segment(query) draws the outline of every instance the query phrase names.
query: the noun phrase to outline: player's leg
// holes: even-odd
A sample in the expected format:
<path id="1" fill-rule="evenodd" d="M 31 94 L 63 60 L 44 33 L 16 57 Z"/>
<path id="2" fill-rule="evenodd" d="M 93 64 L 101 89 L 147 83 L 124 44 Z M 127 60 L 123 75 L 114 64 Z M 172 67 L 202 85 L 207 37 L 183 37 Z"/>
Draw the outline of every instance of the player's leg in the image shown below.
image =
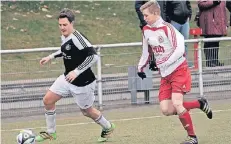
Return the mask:
<path id="1" fill-rule="evenodd" d="M 111 127 L 111 123 L 103 116 L 101 112 L 92 106 L 86 109 L 81 109 L 82 112 L 84 116 L 86 116 L 92 119 L 104 129 L 110 129 Z"/>
<path id="2" fill-rule="evenodd" d="M 178 76 L 175 77 L 173 81 L 174 81 L 175 85 L 173 85 L 175 88 L 177 90 L 183 93 L 183 94 L 190 91 L 191 89 L 191 74 L 189 69 L 184 68 L 178 71 Z M 200 102 L 197 100 L 193 100 L 195 101 L 191 101 L 183 102 L 183 106 L 188 110 L 198 108 L 200 108 Z"/>
<path id="3" fill-rule="evenodd" d="M 195 133 L 194 130 L 192 120 L 189 111 L 184 107 L 183 102 L 183 94 L 184 94 L 189 91 L 190 91 L 191 87 L 191 77 L 190 72 L 188 67 L 184 68 L 182 68 L 177 71 L 171 75 L 172 96 L 172 103 L 176 110 L 180 120 L 183 126 L 187 132 L 189 137 L 190 138 L 182 143 L 183 144 L 198 144 L 197 138 Z"/>
<path id="4" fill-rule="evenodd" d="M 183 144 L 198 144 L 196 135 L 194 131 L 192 120 L 188 110 L 185 107 L 184 109 L 183 102 L 183 94 L 179 93 L 172 93 L 172 100 L 173 106 L 174 106 L 176 110 L 178 115 L 179 115 L 179 118 L 183 126 L 187 132 L 190 139 L 182 143 Z"/>
<path id="5" fill-rule="evenodd" d="M 86 109 L 81 109 L 82 113 L 86 116 L 92 119 L 93 120 L 102 127 L 102 130 L 100 138 L 97 140 L 100 142 L 106 141 L 110 136 L 110 134 L 114 131 L 115 127 L 115 124 L 114 123 L 110 123 L 103 115 L 100 111 L 95 108 L 91 106 L 92 107 L 90 107 Z"/>
<path id="6" fill-rule="evenodd" d="M 202 110 L 207 116 L 209 119 L 212 119 L 212 111 L 209 105 L 207 100 L 203 97 L 199 98 L 198 100 L 183 102 L 183 106 L 188 110 L 198 108 Z"/>
<path id="7" fill-rule="evenodd" d="M 94 99 L 95 101 L 94 91 L 96 82 L 94 80 L 94 82 L 84 87 L 71 87 L 71 92 L 77 104 L 80 108 L 84 116 L 86 116 L 92 119 L 98 124 L 102 127 L 103 131 L 102 129 L 101 137 L 99 139 L 99 141 L 106 141 L 115 128 L 115 126 L 114 124 L 109 122 L 102 114 L 100 111 L 93 107 Z"/>
<path id="8" fill-rule="evenodd" d="M 173 89 L 175 89 L 175 91 L 181 91 L 183 95 L 191 90 L 191 74 L 189 69 L 188 68 L 184 68 L 180 70 L 179 70 L 173 80 Z M 188 111 L 192 109 L 198 108 L 202 110 L 206 114 L 209 119 L 212 119 L 212 110 L 210 108 L 208 103 L 206 99 L 202 97 L 197 100 L 189 101 L 185 101 L 184 100 L 183 105 Z"/>
<path id="9" fill-rule="evenodd" d="M 47 131 L 42 131 L 37 137 L 36 135 L 36 140 L 37 142 L 41 142 L 48 139 L 56 139 L 56 119 L 55 104 L 61 97 L 58 95 L 54 93 L 49 90 L 46 94 L 44 98 L 43 99 L 44 104 L 45 108 L 45 117 L 46 121 Z"/>
<path id="10" fill-rule="evenodd" d="M 159 91 L 159 96 L 158 94 L 159 99 L 161 112 L 166 116 L 174 115 L 176 114 L 176 110 L 172 103 L 171 98 L 172 89 L 171 86 L 169 79 L 169 77 L 165 77 L 167 78 L 161 78 L 160 86 Z"/>
<path id="11" fill-rule="evenodd" d="M 166 116 L 176 115 L 176 110 L 172 103 L 173 102 L 169 99 L 167 100 L 162 100 L 160 103 L 160 108 L 162 113 Z"/>
<path id="12" fill-rule="evenodd" d="M 55 103 L 62 98 L 60 97 L 63 96 L 67 96 L 69 92 L 68 91 L 67 87 L 67 83 L 63 75 L 59 76 L 57 79 L 50 88 L 44 97 L 43 100 L 44 105 L 45 109 L 45 114 L 47 130 L 45 131 L 39 132 L 41 133 L 37 136 L 36 137 L 36 141 L 38 142 L 42 142 L 45 140 L 50 139 L 56 139 L 56 120 Z"/>
<path id="13" fill-rule="evenodd" d="M 43 99 L 43 101 L 45 108 L 45 112 L 46 110 L 45 114 L 47 127 L 47 132 L 50 133 L 54 133 L 56 130 L 56 114 L 55 103 L 62 98 L 58 95 L 49 90 Z"/>

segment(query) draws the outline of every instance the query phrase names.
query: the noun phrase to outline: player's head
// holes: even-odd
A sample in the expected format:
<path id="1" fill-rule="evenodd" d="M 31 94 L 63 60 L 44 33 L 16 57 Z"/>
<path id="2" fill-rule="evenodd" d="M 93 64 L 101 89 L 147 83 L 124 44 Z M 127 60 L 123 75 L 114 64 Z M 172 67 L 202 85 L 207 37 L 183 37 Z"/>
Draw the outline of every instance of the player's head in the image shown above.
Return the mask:
<path id="1" fill-rule="evenodd" d="M 60 11 L 58 18 L 59 26 L 62 36 L 63 34 L 66 37 L 70 35 L 73 31 L 73 26 L 75 18 L 74 14 L 70 9 L 64 8 L 64 9 Z"/>
<path id="2" fill-rule="evenodd" d="M 155 0 L 151 0 L 149 1 L 143 5 L 142 5 L 140 9 L 144 16 L 144 20 L 150 25 L 151 25 L 159 19 L 160 15 L 161 12 L 160 7 L 157 1 Z"/>

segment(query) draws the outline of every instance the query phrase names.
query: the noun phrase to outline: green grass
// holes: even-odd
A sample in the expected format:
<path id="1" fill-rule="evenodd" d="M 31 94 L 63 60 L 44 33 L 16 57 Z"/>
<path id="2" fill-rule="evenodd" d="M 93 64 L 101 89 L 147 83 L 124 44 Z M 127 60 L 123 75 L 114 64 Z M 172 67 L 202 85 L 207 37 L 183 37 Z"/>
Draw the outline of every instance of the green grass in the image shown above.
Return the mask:
<path id="1" fill-rule="evenodd" d="M 136 14 L 133 1 L 95 1 L 91 2 L 83 1 L 46 1 L 41 3 L 40 1 L 23 1 L 11 2 L 4 1 L 2 4 L 2 21 L 1 25 L 2 39 L 2 49 L 11 49 L 32 48 L 39 47 L 60 46 L 60 33 L 58 27 L 58 22 L 56 18 L 58 13 L 61 9 L 66 7 L 71 9 L 75 11 L 80 11 L 80 13 L 75 13 L 76 17 L 75 25 L 77 29 L 85 34 L 93 44 L 106 44 L 110 43 L 133 42 L 141 41 L 141 33 L 139 27 L 139 21 Z M 192 20 L 194 19 L 197 7 L 194 2 L 192 2 L 193 12 L 192 19 L 190 25 L 192 27 L 196 27 L 195 22 Z M 48 8 L 48 13 L 41 10 L 45 4 Z M 47 14 L 52 15 L 52 18 L 47 18 L 46 16 Z M 20 29 L 26 29 L 26 32 L 21 32 Z M 13 20 L 14 18 L 19 20 Z"/>
<path id="2" fill-rule="evenodd" d="M 9 49 L 32 48 L 36 47 L 59 46 L 60 44 L 60 35 L 58 27 L 58 22 L 56 18 L 58 13 L 62 8 L 67 7 L 76 11 L 78 10 L 82 13 L 78 14 L 76 12 L 76 28 L 85 34 L 93 44 L 104 44 L 108 43 L 129 42 L 139 41 L 141 37 L 140 36 L 140 31 L 138 27 L 139 23 L 134 9 L 134 2 L 128 1 L 108 2 L 104 1 L 90 2 L 71 1 L 67 2 L 49 2 L 47 1 L 42 4 L 39 2 L 3 2 L 2 10 L 2 24 L 1 28 L 3 37 L 2 38 L 2 49 Z M 40 10 L 42 6 L 47 4 L 49 12 L 44 12 Z M 46 14 L 53 15 L 53 18 L 46 18 Z M 9 6 L 15 5 L 17 7 L 15 9 L 11 9 Z M 26 32 L 20 32 L 21 29 L 26 29 Z M 18 20 L 14 22 L 13 18 L 17 18 Z M 12 25 L 17 29 L 11 29 Z M 113 14 L 117 14 L 114 16 Z"/>
<path id="3" fill-rule="evenodd" d="M 110 120 L 115 120 L 116 128 L 110 140 L 105 143 L 112 144 L 177 144 L 183 140 L 186 136 L 186 133 L 179 121 L 177 116 L 164 117 L 159 110 L 159 106 L 153 105 L 148 106 L 141 106 L 130 108 L 123 108 L 104 111 L 104 116 Z M 230 126 L 231 119 L 230 115 L 231 113 L 230 109 L 231 109 L 230 101 L 222 101 L 218 102 L 214 101 L 210 104 L 215 112 L 213 120 L 208 120 L 204 113 L 198 113 L 200 110 L 192 110 L 192 117 L 196 133 L 199 139 L 199 142 L 203 144 L 228 144 L 230 141 L 230 135 L 231 131 Z M 55 141 L 43 143 L 46 144 L 96 144 L 97 139 L 100 134 L 100 128 L 97 124 L 91 123 L 93 121 L 84 117 L 79 113 L 71 115 L 57 115 L 57 129 L 58 139 Z M 44 129 L 45 123 L 44 117 L 41 114 L 41 117 L 32 118 L 24 118 L 23 120 L 17 119 L 17 121 L 11 122 L 2 121 L 2 143 L 7 144 L 15 143 L 15 137 L 20 131 L 11 129 L 34 128 L 36 129 L 32 130 L 36 133 Z M 215 110 L 224 110 L 222 111 L 217 111 Z M 87 123 L 85 124 L 79 124 L 81 123 Z M 133 119 L 138 118 L 140 119 Z"/>

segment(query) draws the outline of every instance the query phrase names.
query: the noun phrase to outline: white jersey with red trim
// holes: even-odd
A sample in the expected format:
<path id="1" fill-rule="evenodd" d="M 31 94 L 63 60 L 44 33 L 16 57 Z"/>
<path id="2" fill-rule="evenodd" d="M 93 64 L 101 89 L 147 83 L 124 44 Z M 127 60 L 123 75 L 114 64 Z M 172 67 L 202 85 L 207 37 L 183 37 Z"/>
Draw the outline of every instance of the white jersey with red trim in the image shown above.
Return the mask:
<path id="1" fill-rule="evenodd" d="M 149 58 L 153 52 L 156 60 L 157 67 L 159 68 L 161 76 L 164 77 L 170 74 L 179 66 L 186 60 L 184 56 L 185 50 L 185 44 L 183 35 L 170 24 L 166 22 L 161 18 L 160 19 L 150 26 L 151 25 L 146 25 L 143 29 L 143 48 L 142 55 L 139 62 L 138 67 L 138 72 L 142 72 L 144 67 L 148 64 Z"/>

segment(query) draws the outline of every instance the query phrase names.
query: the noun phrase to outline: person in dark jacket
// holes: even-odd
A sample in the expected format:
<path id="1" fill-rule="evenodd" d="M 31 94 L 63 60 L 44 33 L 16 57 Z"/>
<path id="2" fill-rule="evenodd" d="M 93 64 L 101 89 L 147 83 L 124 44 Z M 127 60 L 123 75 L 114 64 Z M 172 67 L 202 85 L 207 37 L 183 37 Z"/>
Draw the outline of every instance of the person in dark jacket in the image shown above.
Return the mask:
<path id="1" fill-rule="evenodd" d="M 147 24 L 145 20 L 144 19 L 142 12 L 140 11 L 140 7 L 148 1 L 142 1 L 136 0 L 135 3 L 135 9 L 137 14 L 140 21 L 140 29 L 142 30 L 143 27 Z"/>
<path id="2" fill-rule="evenodd" d="M 166 17 L 168 17 L 170 21 L 170 22 L 184 37 L 184 39 L 188 39 L 189 37 L 189 33 L 190 27 L 189 22 L 191 18 L 192 14 L 192 11 L 190 1 L 186 0 L 187 1 L 168 1 L 166 7 Z M 185 45 L 185 53 L 187 57 L 188 50 L 187 45 Z M 191 66 L 191 64 L 188 65 Z"/>
<path id="3" fill-rule="evenodd" d="M 135 3 L 135 9 L 137 14 L 140 21 L 140 27 L 141 29 L 147 24 L 143 17 L 143 15 L 141 11 L 140 12 L 140 7 L 147 2 L 149 1 L 144 1 L 136 0 Z M 161 11 L 161 17 L 162 17 L 164 21 L 169 22 L 170 22 L 166 14 L 166 5 L 167 1 L 161 0 L 163 1 L 159 0 L 158 3 L 160 7 Z"/>
<path id="4" fill-rule="evenodd" d="M 230 27 L 231 25 L 231 1 L 226 1 L 226 6 L 230 13 Z"/>
<path id="5" fill-rule="evenodd" d="M 199 19 L 200 23 L 200 27 L 202 30 L 202 35 L 206 38 L 211 38 L 225 36 L 227 35 L 227 27 L 228 23 L 226 11 L 225 7 L 227 7 L 226 2 L 227 1 L 217 1 L 203 0 L 199 0 L 198 2 L 198 6 L 200 11 L 200 15 Z M 204 45 L 204 50 L 206 61 L 206 66 L 209 67 L 223 66 L 224 64 L 225 63 L 221 63 L 218 59 L 219 49 L 219 41 L 215 41 L 211 42 L 205 42 Z"/>
<path id="6" fill-rule="evenodd" d="M 147 25 L 147 23 L 144 19 L 142 12 L 140 11 L 140 7 L 147 2 L 149 1 L 144 1 L 136 0 L 135 3 L 135 9 L 137 14 L 140 21 L 140 29 L 142 30 L 145 25 Z M 161 11 L 161 17 L 162 17 L 164 21 L 169 22 L 169 21 L 166 15 L 166 1 L 162 0 L 163 1 L 159 0 L 158 3 L 160 7 Z M 158 69 L 156 65 L 154 56 L 152 56 L 149 62 L 149 69 L 153 71 L 158 71 Z"/>

